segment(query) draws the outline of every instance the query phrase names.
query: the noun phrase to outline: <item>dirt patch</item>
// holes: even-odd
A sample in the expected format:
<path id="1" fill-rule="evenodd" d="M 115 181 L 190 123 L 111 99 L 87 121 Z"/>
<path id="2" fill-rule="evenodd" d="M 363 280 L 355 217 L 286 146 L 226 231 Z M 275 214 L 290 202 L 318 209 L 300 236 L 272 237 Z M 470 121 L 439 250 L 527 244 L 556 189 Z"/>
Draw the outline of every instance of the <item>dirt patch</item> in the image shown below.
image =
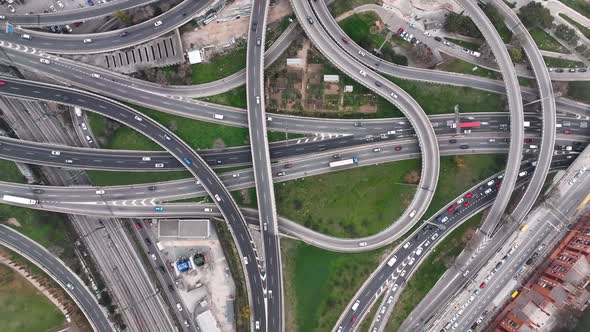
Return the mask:
<path id="1" fill-rule="evenodd" d="M 216 138 L 218 139 L 215 139 L 212 146 L 214 149 L 217 148 L 224 148 L 227 146 L 221 138 Z"/>
<path id="2" fill-rule="evenodd" d="M 12 217 L 9 218 L 5 220 L 6 224 L 11 225 L 17 227 L 21 227 L 21 225 L 16 218 Z"/>
<path id="3" fill-rule="evenodd" d="M 243 189 L 239 191 L 243 199 L 243 205 L 249 205 L 252 203 L 252 199 L 249 194 L 249 190 L 247 189 Z"/>
<path id="4" fill-rule="evenodd" d="M 413 170 L 404 176 L 404 180 L 409 184 L 418 184 L 420 180 L 420 174 L 417 170 Z"/>

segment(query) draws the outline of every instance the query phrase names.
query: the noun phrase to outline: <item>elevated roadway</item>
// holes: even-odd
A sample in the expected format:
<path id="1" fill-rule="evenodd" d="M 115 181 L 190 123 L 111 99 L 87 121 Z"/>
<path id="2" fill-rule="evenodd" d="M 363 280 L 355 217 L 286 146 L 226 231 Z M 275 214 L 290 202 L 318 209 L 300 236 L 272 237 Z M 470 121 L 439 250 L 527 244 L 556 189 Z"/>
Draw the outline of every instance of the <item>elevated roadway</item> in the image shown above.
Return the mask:
<path id="1" fill-rule="evenodd" d="M 66 2 L 64 9 L 54 13 L 15 14 L 5 14 L 6 21 L 14 25 L 19 25 L 25 27 L 40 27 L 54 25 L 59 25 L 83 21 L 112 15 L 116 12 L 154 3 L 160 0 L 117 0 L 104 3 L 97 3 L 93 6 L 78 8 L 72 8 L 73 4 Z"/>
<path id="2" fill-rule="evenodd" d="M 92 327 L 94 331 L 101 332 L 108 332 L 113 331 L 113 328 L 108 320 L 105 312 L 98 302 L 94 295 L 77 275 L 66 266 L 64 262 L 40 245 L 31 239 L 5 225 L 0 225 L 0 244 L 14 251 L 25 258 L 43 271 L 58 284 L 62 287 L 67 294 L 71 297 L 78 306 Z"/>
<path id="3" fill-rule="evenodd" d="M 57 102 L 90 110 L 120 122 L 151 138 L 154 142 L 163 147 L 184 164 L 194 177 L 200 180 L 208 195 L 212 197 L 229 226 L 241 256 L 248 257 L 252 264 L 244 264 L 249 290 L 253 317 L 264 317 L 266 313 L 260 272 L 256 263 L 258 258 L 251 236 L 247 229 L 245 220 L 232 197 L 218 177 L 207 165 L 190 147 L 162 125 L 140 113 L 124 105 L 101 96 L 88 94 L 77 90 L 61 88 L 47 84 L 4 78 L 14 89 L 0 91 L 5 96 L 10 96 Z"/>

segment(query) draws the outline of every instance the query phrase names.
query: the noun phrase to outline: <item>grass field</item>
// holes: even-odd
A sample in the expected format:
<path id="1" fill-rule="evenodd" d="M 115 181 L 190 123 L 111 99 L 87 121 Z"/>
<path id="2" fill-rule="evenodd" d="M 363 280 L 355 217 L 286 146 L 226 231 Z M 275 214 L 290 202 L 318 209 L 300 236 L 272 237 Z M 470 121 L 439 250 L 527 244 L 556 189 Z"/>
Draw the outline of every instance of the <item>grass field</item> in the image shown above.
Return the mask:
<path id="1" fill-rule="evenodd" d="M 401 295 L 397 303 L 389 322 L 386 327 L 385 331 L 390 332 L 396 331 L 405 318 L 428 292 L 434 285 L 450 265 L 463 249 L 468 240 L 467 234 L 473 232 L 481 220 L 481 212 L 467 221 L 456 229 L 439 244 L 430 256 L 426 258 L 415 273 L 408 282 Z"/>
<path id="2" fill-rule="evenodd" d="M 498 72 L 484 68 L 478 66 L 467 62 L 460 59 L 453 59 L 453 60 L 445 62 L 436 67 L 438 68 L 436 69 L 451 72 L 460 73 L 472 75 L 489 78 L 495 79 L 499 79 L 502 77 Z"/>
<path id="3" fill-rule="evenodd" d="M 588 1 L 584 0 L 558 0 L 563 3 L 567 6 L 573 9 L 588 18 L 590 18 L 590 4 Z"/>
<path id="4" fill-rule="evenodd" d="M 196 64 L 192 65 L 192 84 L 198 84 L 211 82 L 220 79 L 224 78 L 245 68 L 246 62 L 246 46 L 244 42 L 243 45 L 240 45 L 232 49 L 225 53 L 221 54 L 215 56 L 206 63 Z"/>
<path id="5" fill-rule="evenodd" d="M 227 92 L 221 94 L 203 98 L 200 99 L 216 104 L 228 106 L 237 107 L 245 109 L 247 108 L 247 104 L 246 87 L 247 86 L 243 85 Z"/>
<path id="6" fill-rule="evenodd" d="M 0 264 L 0 319 L 1 331 L 6 332 L 37 331 L 48 331 L 55 328 L 64 322 L 64 315 L 43 295 L 38 292 L 29 282 L 6 266 Z"/>
<path id="7" fill-rule="evenodd" d="M 559 16 L 566 20 L 568 22 L 576 27 L 585 37 L 590 39 L 590 28 L 587 27 L 579 23 L 570 17 L 562 13 L 560 13 Z"/>
<path id="8" fill-rule="evenodd" d="M 590 103 L 590 82 L 586 81 L 575 81 L 568 83 L 568 91 L 567 96 L 571 97 L 575 99 L 583 102 Z"/>
<path id="9" fill-rule="evenodd" d="M 377 265 L 383 249 L 361 254 L 345 254 L 326 251 L 292 240 L 282 240 L 282 245 L 285 282 L 285 306 L 289 308 L 287 330 L 303 332 L 329 331 L 350 299 L 367 277 Z"/>
<path id="10" fill-rule="evenodd" d="M 569 53 L 569 51 L 564 47 L 554 38 L 539 27 L 536 27 L 529 30 L 529 32 L 537 45 L 541 50 L 544 50 L 565 53 Z"/>
<path id="11" fill-rule="evenodd" d="M 379 0 L 339 0 L 333 2 L 329 7 L 330 11 L 335 18 L 341 14 L 359 6 L 366 4 L 376 4 L 381 5 L 383 1 Z"/>
<path id="12" fill-rule="evenodd" d="M 385 228 L 402 213 L 412 198 L 416 187 L 406 184 L 405 176 L 414 170 L 420 173 L 420 160 L 407 160 L 374 166 L 355 168 L 312 177 L 275 184 L 275 192 L 278 213 L 315 230 L 331 235 L 343 237 L 353 237 L 364 236 L 376 233 Z M 460 161 L 454 157 L 442 157 L 440 177 L 436 193 L 426 215 L 430 215 L 452 199 L 480 180 L 493 174 L 499 170 L 504 161 L 503 156 L 495 155 L 479 155 L 475 156 L 462 156 Z M 462 163 L 462 167 L 457 166 Z"/>
<path id="13" fill-rule="evenodd" d="M 370 44 L 372 47 L 365 47 L 365 49 L 377 48 L 385 41 L 384 34 L 372 29 L 375 21 L 379 21 L 380 17 L 376 14 L 372 12 L 367 12 L 353 15 L 343 20 L 338 23 L 340 26 L 353 41 L 360 45 L 366 44 Z"/>
<path id="14" fill-rule="evenodd" d="M 579 68 L 585 67 L 584 63 L 579 61 L 575 61 L 566 59 L 561 59 L 552 57 L 548 57 L 544 56 L 545 64 L 546 62 L 547 67 L 562 68 L 576 68 L 581 67 Z"/>

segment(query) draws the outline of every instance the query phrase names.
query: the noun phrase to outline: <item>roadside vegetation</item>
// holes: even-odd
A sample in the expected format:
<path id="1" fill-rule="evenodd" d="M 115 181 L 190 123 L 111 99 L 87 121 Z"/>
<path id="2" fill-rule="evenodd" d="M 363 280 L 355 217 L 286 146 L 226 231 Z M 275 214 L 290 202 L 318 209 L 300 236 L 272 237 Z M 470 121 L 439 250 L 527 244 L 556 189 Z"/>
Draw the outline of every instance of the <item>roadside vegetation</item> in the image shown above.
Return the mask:
<path id="1" fill-rule="evenodd" d="M 563 46 L 554 38 L 549 34 L 539 27 L 535 27 L 528 30 L 537 46 L 542 50 L 565 53 L 569 53 L 569 51 Z"/>
<path id="2" fill-rule="evenodd" d="M 585 37 L 590 39 L 590 28 L 583 25 L 573 19 L 565 14 L 561 13 L 560 12 L 559 16 L 566 20 L 569 23 L 575 26 Z"/>
<path id="3" fill-rule="evenodd" d="M 573 82 L 569 82 L 568 85 L 567 96 L 579 101 L 583 102 L 590 103 L 590 82 L 586 81 L 575 81 Z"/>
<path id="4" fill-rule="evenodd" d="M 587 2 L 589 1 L 583 0 L 558 0 L 563 3 L 567 6 L 573 9 L 582 15 L 587 16 L 585 17 L 590 18 L 590 3 Z"/>
<path id="5" fill-rule="evenodd" d="M 419 267 L 415 273 L 409 280 L 398 301 L 387 325 L 384 331 L 391 332 L 397 331 L 402 322 L 426 295 L 444 273 L 452 264 L 455 258 L 459 255 L 475 231 L 481 220 L 482 214 L 480 213 L 471 218 L 456 229 L 443 240 L 424 261 Z"/>
<path id="6" fill-rule="evenodd" d="M 375 166 L 361 167 L 275 184 L 275 193 L 278 213 L 305 226 L 323 233 L 341 237 L 358 237 L 374 234 L 384 229 L 399 217 L 413 197 L 421 165 L 420 160 L 405 160 Z M 468 155 L 470 156 L 441 157 L 441 170 L 437 190 L 426 216 L 429 216 L 472 185 L 500 170 L 504 160 L 503 155 Z"/>
<path id="7" fill-rule="evenodd" d="M 446 37 L 443 39 L 445 39 L 452 43 L 462 47 L 466 48 L 470 50 L 478 50 L 479 48 L 482 44 L 482 42 L 477 42 L 479 43 L 467 41 L 456 39 Z"/>
<path id="8" fill-rule="evenodd" d="M 478 66 L 462 60 L 454 58 L 451 58 L 446 61 L 438 65 L 436 69 L 451 72 L 467 74 L 472 75 L 494 79 L 501 79 L 501 76 L 498 72 Z"/>
<path id="9" fill-rule="evenodd" d="M 579 61 L 570 60 L 544 56 L 545 64 L 546 62 L 547 67 L 560 68 L 581 68 L 585 67 L 584 63 Z"/>
<path id="10" fill-rule="evenodd" d="M 49 331 L 55 329 L 64 322 L 64 316 L 53 304 L 22 276 L 18 274 L 8 267 L 0 264 L 0 309 L 0 320 L 3 332 L 40 331 Z"/>
<path id="11" fill-rule="evenodd" d="M 332 3 L 329 7 L 330 12 L 331 12 L 333 17 L 337 17 L 344 13 L 362 5 L 369 4 L 373 4 L 382 5 L 382 0 L 337 0 Z"/>
<path id="12" fill-rule="evenodd" d="M 192 64 L 192 84 L 198 84 L 210 82 L 224 78 L 245 68 L 246 62 L 246 42 L 240 42 L 241 44 L 223 53 L 214 56 L 207 63 Z"/>

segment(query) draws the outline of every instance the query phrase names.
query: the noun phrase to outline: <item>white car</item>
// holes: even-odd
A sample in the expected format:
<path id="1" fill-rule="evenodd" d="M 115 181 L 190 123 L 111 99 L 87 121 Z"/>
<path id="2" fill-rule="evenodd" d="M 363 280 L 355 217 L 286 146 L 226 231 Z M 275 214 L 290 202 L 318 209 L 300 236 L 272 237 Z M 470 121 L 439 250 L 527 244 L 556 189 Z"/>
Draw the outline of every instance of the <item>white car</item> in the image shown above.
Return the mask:
<path id="1" fill-rule="evenodd" d="M 392 303 L 394 298 L 392 297 L 394 296 L 389 296 L 388 301 L 387 299 L 387 304 L 391 304 Z M 397 284 L 394 284 L 395 289 L 397 289 Z M 394 291 L 393 288 L 392 291 Z"/>
<path id="2" fill-rule="evenodd" d="M 142 118 L 138 116 L 135 116 L 134 119 L 141 122 L 142 120 Z"/>
<path id="3" fill-rule="evenodd" d="M 261 322 L 257 321 L 255 323 L 255 329 L 258 330 L 260 329 L 260 323 Z"/>
<path id="4" fill-rule="evenodd" d="M 432 36 L 430 32 L 426 31 L 424 33 L 425 36 L 431 37 Z"/>
<path id="5" fill-rule="evenodd" d="M 458 204 L 462 204 L 464 202 L 464 198 L 460 198 L 456 203 Z"/>
<path id="6" fill-rule="evenodd" d="M 156 163 L 155 166 L 155 168 L 163 168 L 164 166 L 164 164 L 162 163 Z"/>
<path id="7" fill-rule="evenodd" d="M 66 285 L 68 289 L 73 290 L 74 288 L 74 287 L 71 283 L 67 283 Z"/>
<path id="8" fill-rule="evenodd" d="M 244 264 L 247 265 L 248 263 L 248 258 L 247 257 L 243 257 Z"/>
<path id="9" fill-rule="evenodd" d="M 217 201 L 220 202 L 221 201 L 221 197 L 217 194 L 214 195 L 214 196 Z"/>
<path id="10" fill-rule="evenodd" d="M 155 260 L 157 259 L 157 256 L 156 255 L 152 253 L 151 256 L 152 259 Z"/>
<path id="11" fill-rule="evenodd" d="M 367 242 L 360 242 L 359 245 L 361 247 L 363 247 L 367 246 Z"/>
<path id="12" fill-rule="evenodd" d="M 11 13 L 14 13 L 15 11 L 14 7 L 10 5 L 7 6 L 7 7 Z"/>
<path id="13" fill-rule="evenodd" d="M 53 12 L 55 12 L 53 13 L 57 12 L 57 9 L 52 5 L 50 5 L 49 9 Z"/>
<path id="14" fill-rule="evenodd" d="M 142 157 L 142 161 L 151 161 L 151 157 L 149 157 L 145 156 L 147 157 Z"/>
<path id="15" fill-rule="evenodd" d="M 157 27 L 161 25 L 162 25 L 162 21 L 158 21 L 154 23 L 154 26 Z"/>
<path id="16" fill-rule="evenodd" d="M 92 39 L 86 38 L 88 39 L 84 39 L 83 42 L 85 44 L 87 44 L 92 43 Z"/>
<path id="17" fill-rule="evenodd" d="M 165 134 L 164 137 L 166 140 L 171 140 L 171 137 Z"/>
<path id="18" fill-rule="evenodd" d="M 51 63 L 50 60 L 43 58 L 42 59 L 41 57 L 40 62 L 45 64 L 49 64 Z"/>
<path id="19" fill-rule="evenodd" d="M 93 73 L 92 72 L 91 77 L 96 78 L 100 78 L 101 76 L 101 75 L 97 73 Z"/>
<path id="20" fill-rule="evenodd" d="M 397 96 L 393 91 L 390 95 L 394 98 L 397 99 L 398 98 L 398 94 Z"/>
<path id="21" fill-rule="evenodd" d="M 366 54 L 364 51 L 359 51 L 358 54 L 364 57 Z"/>
<path id="22" fill-rule="evenodd" d="M 364 71 L 362 69 L 359 73 L 361 76 L 366 77 L 367 75 L 368 74 Z"/>
<path id="23" fill-rule="evenodd" d="M 58 0 L 56 3 L 60 8 L 64 8 L 65 7 L 63 3 L 62 2 Z"/>
<path id="24" fill-rule="evenodd" d="M 240 174 L 238 173 L 234 173 L 233 175 L 232 173 L 232 177 L 236 178 L 240 176 Z"/>
<path id="25" fill-rule="evenodd" d="M 87 130 L 87 125 L 85 123 L 81 123 L 80 125 L 83 130 Z"/>
<path id="26" fill-rule="evenodd" d="M 70 159 L 66 159 L 65 162 L 65 163 L 70 164 L 74 163 L 72 162 L 74 161 Z"/>
<path id="27" fill-rule="evenodd" d="M 52 149 L 51 154 L 57 156 L 61 155 L 61 152 L 59 151 L 53 150 Z"/>
<path id="28" fill-rule="evenodd" d="M 98 195 L 103 195 L 105 194 L 105 190 L 101 190 L 103 189 L 99 190 L 96 190 L 95 194 L 96 193 Z"/>
<path id="29" fill-rule="evenodd" d="M 406 270 L 402 270 L 402 271 L 400 275 L 402 277 L 404 277 L 406 274 Z"/>
<path id="30" fill-rule="evenodd" d="M 182 305 L 179 303 L 176 304 L 176 305 L 179 312 L 182 311 Z"/>
<path id="31" fill-rule="evenodd" d="M 204 212 L 212 212 L 212 209 L 210 208 L 204 208 Z"/>
<path id="32" fill-rule="evenodd" d="M 260 104 L 260 97 L 258 96 L 256 96 L 256 103 L 259 104 Z"/>

